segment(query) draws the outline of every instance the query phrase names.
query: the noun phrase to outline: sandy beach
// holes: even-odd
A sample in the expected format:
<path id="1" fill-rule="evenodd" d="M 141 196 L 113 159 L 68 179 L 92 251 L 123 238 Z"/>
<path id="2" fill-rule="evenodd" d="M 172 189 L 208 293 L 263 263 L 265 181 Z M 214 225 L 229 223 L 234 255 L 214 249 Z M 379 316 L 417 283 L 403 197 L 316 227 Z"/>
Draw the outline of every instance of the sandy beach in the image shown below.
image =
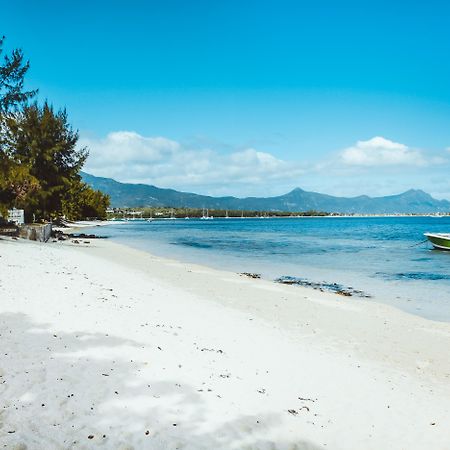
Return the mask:
<path id="1" fill-rule="evenodd" d="M 295 286 L 288 286 L 158 257 L 103 240 L 43 244 L 5 239 L 0 240 L 0 448 L 20 450 L 87 449 L 290 449 L 379 450 L 450 449 L 450 325 L 409 315 L 392 307 L 359 298 L 349 298 Z"/>

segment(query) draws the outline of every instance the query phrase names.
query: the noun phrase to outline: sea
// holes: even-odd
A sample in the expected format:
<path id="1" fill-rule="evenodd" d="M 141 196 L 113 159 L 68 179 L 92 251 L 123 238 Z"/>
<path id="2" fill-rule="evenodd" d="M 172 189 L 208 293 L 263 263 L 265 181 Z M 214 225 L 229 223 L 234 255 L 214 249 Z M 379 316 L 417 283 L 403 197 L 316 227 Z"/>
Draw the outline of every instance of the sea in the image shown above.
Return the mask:
<path id="1" fill-rule="evenodd" d="M 382 302 L 428 319 L 450 322 L 450 252 L 435 250 L 425 241 L 424 232 L 450 232 L 450 217 L 414 217 L 303 217 L 281 218 L 216 218 L 212 220 L 188 219 L 160 219 L 151 221 L 135 220 L 114 223 L 101 229 L 97 228 L 95 232 L 118 242 L 156 255 L 240 273 L 260 274 L 263 279 L 280 280 L 305 285 L 313 289 L 347 292 L 362 302 Z"/>

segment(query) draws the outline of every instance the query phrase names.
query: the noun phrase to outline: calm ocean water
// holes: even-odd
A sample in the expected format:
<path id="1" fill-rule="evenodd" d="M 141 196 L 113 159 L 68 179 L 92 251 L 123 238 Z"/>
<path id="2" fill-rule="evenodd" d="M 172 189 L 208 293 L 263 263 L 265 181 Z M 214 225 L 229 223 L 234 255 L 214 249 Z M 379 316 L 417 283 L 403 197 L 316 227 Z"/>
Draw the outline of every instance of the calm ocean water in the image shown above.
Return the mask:
<path id="1" fill-rule="evenodd" d="M 307 218 L 182 220 L 129 221 L 102 228 L 100 233 L 124 244 L 159 255 L 233 271 L 261 273 L 264 278 L 274 279 L 283 276 L 291 276 L 315 282 L 337 283 L 357 289 L 371 295 L 371 300 L 362 297 L 360 301 L 378 301 L 391 304 L 406 311 L 436 320 L 450 321 L 450 252 L 432 250 L 428 243 L 414 245 L 424 240 L 423 233 L 427 231 L 450 232 L 450 217 L 437 218 L 429 217 L 391 217 L 385 218 Z"/>

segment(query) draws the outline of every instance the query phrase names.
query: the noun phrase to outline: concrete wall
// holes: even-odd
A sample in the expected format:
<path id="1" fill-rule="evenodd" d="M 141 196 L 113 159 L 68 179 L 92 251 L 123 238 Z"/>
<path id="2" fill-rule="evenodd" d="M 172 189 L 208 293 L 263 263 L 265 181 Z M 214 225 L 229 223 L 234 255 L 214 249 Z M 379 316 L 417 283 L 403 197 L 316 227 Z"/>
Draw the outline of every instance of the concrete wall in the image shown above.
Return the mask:
<path id="1" fill-rule="evenodd" d="M 21 225 L 19 232 L 19 236 L 26 239 L 43 242 L 47 242 L 51 236 L 52 228 L 52 224 L 39 224 Z"/>

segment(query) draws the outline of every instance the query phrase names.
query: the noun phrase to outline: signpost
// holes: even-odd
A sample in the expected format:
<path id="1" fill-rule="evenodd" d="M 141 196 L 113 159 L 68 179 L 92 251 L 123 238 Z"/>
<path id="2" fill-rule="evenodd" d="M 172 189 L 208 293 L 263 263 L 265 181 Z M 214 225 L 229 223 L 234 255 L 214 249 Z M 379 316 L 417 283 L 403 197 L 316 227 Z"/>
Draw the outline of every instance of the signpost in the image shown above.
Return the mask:
<path id="1" fill-rule="evenodd" d="M 8 221 L 17 225 L 23 225 L 24 223 L 24 211 L 23 209 L 19 209 L 13 208 L 13 209 L 8 211 Z"/>

